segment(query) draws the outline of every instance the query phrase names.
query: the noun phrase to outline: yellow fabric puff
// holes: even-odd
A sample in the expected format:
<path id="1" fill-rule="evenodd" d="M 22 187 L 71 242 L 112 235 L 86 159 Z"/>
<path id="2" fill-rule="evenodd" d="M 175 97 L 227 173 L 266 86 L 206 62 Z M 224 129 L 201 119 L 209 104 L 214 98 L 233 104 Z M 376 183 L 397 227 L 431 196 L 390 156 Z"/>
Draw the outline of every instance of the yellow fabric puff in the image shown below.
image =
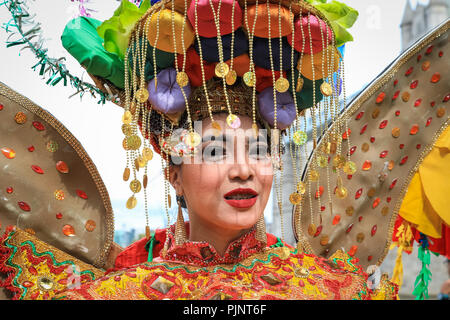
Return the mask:
<path id="1" fill-rule="evenodd" d="M 185 20 L 184 16 L 177 12 L 173 12 L 173 22 L 172 19 L 172 11 L 168 9 L 164 9 L 159 12 L 155 12 L 152 16 L 149 24 L 148 39 L 151 45 L 163 51 L 175 53 L 184 54 L 183 49 L 183 40 L 184 42 L 184 51 L 186 51 L 192 44 L 194 40 L 194 32 L 192 27 L 187 19 Z M 175 31 L 175 37 L 172 32 L 172 23 Z M 176 42 L 176 49 L 175 51 L 174 38 Z M 184 33 L 182 32 L 184 23 Z M 159 20 L 159 26 L 157 25 Z"/>
<path id="2" fill-rule="evenodd" d="M 266 2 L 261 4 L 249 6 L 247 12 L 248 32 L 251 33 L 255 24 L 254 34 L 256 37 L 269 38 L 269 14 L 270 16 L 270 38 L 275 38 L 287 36 L 293 32 L 293 27 L 290 20 L 291 16 L 289 11 L 286 7 L 282 6 L 279 8 L 278 4 L 270 3 L 268 8 Z M 243 18 L 243 25 L 246 30 L 245 15 Z M 256 18 L 256 25 L 255 22 L 255 16 Z"/>
<path id="3" fill-rule="evenodd" d="M 450 127 L 447 127 L 436 142 L 429 154 L 425 158 L 411 181 L 403 201 L 399 212 L 402 218 L 416 225 L 418 230 L 423 233 L 434 238 L 441 238 L 442 227 L 442 223 L 450 224 L 450 199 L 449 195 L 450 185 Z"/>
<path id="4" fill-rule="evenodd" d="M 337 49 L 333 46 L 329 46 L 321 52 L 314 54 L 315 55 L 304 54 L 302 58 L 298 60 L 297 68 L 301 73 L 302 75 L 310 80 L 313 80 L 313 67 L 314 69 L 314 80 L 322 79 L 329 76 L 329 65 L 332 73 L 337 71 L 339 67 L 339 63 L 340 55 Z M 330 64 L 333 63 L 333 66 Z"/>

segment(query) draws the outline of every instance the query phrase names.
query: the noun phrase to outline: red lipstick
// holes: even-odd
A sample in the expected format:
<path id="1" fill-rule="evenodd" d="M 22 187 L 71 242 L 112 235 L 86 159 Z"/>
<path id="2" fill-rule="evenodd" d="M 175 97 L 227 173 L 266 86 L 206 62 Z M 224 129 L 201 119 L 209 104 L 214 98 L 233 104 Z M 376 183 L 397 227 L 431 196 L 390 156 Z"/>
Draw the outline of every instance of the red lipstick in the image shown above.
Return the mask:
<path id="1" fill-rule="evenodd" d="M 256 202 L 258 194 L 255 190 L 248 188 L 238 188 L 231 191 L 224 195 L 224 198 L 227 203 L 231 206 L 237 208 L 249 208 L 253 206 Z"/>

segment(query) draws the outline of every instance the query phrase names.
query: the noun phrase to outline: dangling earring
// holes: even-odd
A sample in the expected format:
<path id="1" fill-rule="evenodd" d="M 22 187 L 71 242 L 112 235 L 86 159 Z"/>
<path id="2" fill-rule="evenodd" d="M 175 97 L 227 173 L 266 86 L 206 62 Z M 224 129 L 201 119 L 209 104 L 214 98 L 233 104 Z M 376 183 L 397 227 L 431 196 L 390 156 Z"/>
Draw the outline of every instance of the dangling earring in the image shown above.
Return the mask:
<path id="1" fill-rule="evenodd" d="M 184 219 L 182 211 L 181 202 L 179 198 L 181 198 L 181 196 L 179 197 L 177 196 L 178 209 L 178 213 L 175 231 L 175 244 L 177 245 L 181 245 L 185 243 L 187 238 L 186 230 L 185 225 Z"/>
<path id="2" fill-rule="evenodd" d="M 262 214 L 256 224 L 256 231 L 255 238 L 266 245 L 267 243 L 266 225 L 265 222 L 264 218 L 264 214 Z"/>

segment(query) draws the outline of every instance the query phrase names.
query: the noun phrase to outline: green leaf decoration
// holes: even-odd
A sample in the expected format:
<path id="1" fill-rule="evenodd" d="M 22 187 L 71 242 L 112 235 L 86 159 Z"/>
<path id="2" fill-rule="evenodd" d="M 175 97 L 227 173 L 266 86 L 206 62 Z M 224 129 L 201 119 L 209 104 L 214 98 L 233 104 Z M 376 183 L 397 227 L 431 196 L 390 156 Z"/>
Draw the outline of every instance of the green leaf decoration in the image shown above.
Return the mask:
<path id="1" fill-rule="evenodd" d="M 418 251 L 418 258 L 422 263 L 422 267 L 416 279 L 414 284 L 415 288 L 413 294 L 416 300 L 423 300 L 429 298 L 428 291 L 428 287 L 430 282 L 432 278 L 432 274 L 428 267 L 430 264 L 430 250 L 426 247 L 419 246 Z"/>
<path id="2" fill-rule="evenodd" d="M 124 59 L 131 33 L 135 25 L 151 6 L 150 0 L 144 0 L 139 7 L 127 0 L 122 0 L 120 5 L 111 18 L 103 22 L 97 29 L 98 34 L 104 41 L 104 48 L 109 52 L 117 54 L 119 58 Z"/>
<path id="3" fill-rule="evenodd" d="M 353 36 L 346 30 L 352 27 L 358 18 L 359 14 L 358 11 L 352 8 L 341 2 L 333 0 L 333 1 L 327 4 L 327 0 L 305 0 L 319 10 L 329 21 L 334 32 L 336 36 L 336 46 L 340 46 L 346 43 L 346 42 L 353 41 Z"/>

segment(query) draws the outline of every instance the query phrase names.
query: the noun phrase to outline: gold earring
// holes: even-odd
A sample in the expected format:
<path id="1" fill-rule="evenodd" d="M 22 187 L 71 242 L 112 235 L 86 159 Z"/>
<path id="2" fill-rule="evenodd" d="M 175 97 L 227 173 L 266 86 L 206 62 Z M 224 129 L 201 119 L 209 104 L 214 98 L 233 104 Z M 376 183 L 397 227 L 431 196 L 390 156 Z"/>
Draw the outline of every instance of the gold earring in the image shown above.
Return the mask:
<path id="1" fill-rule="evenodd" d="M 187 238 L 185 224 L 181 206 L 181 204 L 180 200 L 177 200 L 178 206 L 178 213 L 175 231 L 175 244 L 177 245 L 181 245 L 185 243 Z"/>
<path id="2" fill-rule="evenodd" d="M 256 231 L 255 238 L 266 245 L 267 243 L 266 225 L 265 222 L 264 218 L 264 214 L 262 214 L 256 224 Z"/>

